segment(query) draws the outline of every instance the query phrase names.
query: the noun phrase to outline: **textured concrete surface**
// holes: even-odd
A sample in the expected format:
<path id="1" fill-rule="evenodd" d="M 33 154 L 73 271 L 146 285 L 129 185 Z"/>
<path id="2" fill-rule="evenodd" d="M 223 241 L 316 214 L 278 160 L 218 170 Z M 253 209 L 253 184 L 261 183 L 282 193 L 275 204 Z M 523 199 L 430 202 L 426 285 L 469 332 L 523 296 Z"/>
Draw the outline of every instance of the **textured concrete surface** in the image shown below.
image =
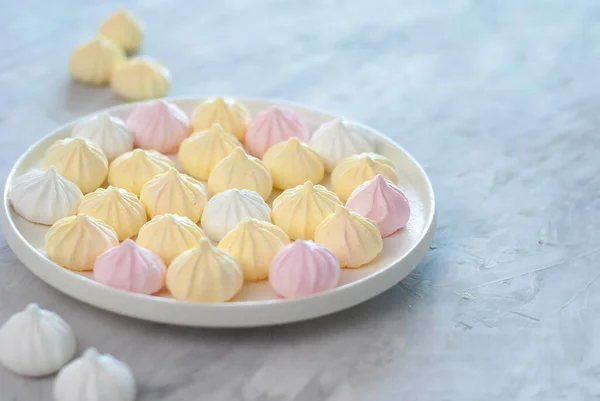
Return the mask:
<path id="1" fill-rule="evenodd" d="M 133 2 L 128 6 L 145 21 L 148 33 L 142 52 L 161 60 L 171 69 L 174 79 L 172 94 L 223 94 L 281 98 L 298 101 L 364 121 L 397 140 L 422 162 L 434 183 L 438 198 L 439 224 L 434 247 L 414 273 L 391 290 L 365 304 L 327 318 L 282 327 L 236 331 L 194 330 L 144 323 L 102 312 L 64 296 L 34 277 L 16 259 L 0 236 L 0 321 L 33 300 L 64 315 L 74 326 L 83 348 L 92 344 L 129 362 L 139 380 L 141 400 L 361 401 L 593 400 L 600 398 L 600 167 L 600 78 L 600 2 L 593 0 L 407 1 L 267 1 L 197 2 L 154 0 Z M 0 15 L 0 173 L 3 179 L 20 152 L 51 129 L 76 117 L 121 102 L 107 90 L 81 87 L 70 82 L 65 71 L 71 47 L 90 36 L 97 22 L 118 4 L 104 1 L 61 3 L 27 0 L 10 3 L 3 0 Z M 0 370 L 1 400 L 51 400 L 51 379 L 26 380 Z"/>

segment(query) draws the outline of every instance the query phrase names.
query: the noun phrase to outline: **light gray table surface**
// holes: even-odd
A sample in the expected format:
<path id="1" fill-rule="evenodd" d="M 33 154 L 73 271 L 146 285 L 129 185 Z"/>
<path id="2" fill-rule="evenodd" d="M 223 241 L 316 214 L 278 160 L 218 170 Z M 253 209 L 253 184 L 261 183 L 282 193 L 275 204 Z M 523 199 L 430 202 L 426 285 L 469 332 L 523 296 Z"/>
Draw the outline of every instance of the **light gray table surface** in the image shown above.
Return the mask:
<path id="1" fill-rule="evenodd" d="M 466 0 L 230 1 L 141 0 L 127 5 L 147 26 L 142 53 L 166 63 L 173 75 L 172 95 L 218 94 L 289 99 L 361 120 L 397 140 L 421 162 L 432 179 L 437 196 L 438 228 L 432 249 L 415 271 L 391 290 L 359 306 L 321 319 L 278 327 L 247 330 L 186 329 L 142 322 L 104 312 L 66 297 L 36 278 L 18 261 L 0 234 L 0 322 L 33 300 L 63 315 L 75 329 L 81 349 L 93 345 L 128 362 L 138 379 L 140 401 L 210 400 L 215 401 L 374 401 L 591 400 L 600 398 L 600 279 L 600 2 L 593 0 L 522 0 L 484 1 Z M 70 49 L 93 34 L 97 22 L 120 4 L 107 1 L 0 1 L 0 163 L 2 182 L 18 155 L 48 131 L 77 117 L 122 102 L 107 89 L 86 88 L 70 82 L 66 67 Z M 30 381 L 0 369 L 0 400 L 51 400 L 51 378 Z"/>

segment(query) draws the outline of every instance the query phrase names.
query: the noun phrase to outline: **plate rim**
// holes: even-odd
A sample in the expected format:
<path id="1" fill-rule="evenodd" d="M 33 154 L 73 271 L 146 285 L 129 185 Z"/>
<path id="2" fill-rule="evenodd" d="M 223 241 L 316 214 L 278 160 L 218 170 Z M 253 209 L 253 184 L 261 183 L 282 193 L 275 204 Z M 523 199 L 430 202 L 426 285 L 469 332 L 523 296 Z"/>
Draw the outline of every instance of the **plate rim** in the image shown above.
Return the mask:
<path id="1" fill-rule="evenodd" d="M 419 162 L 400 145 L 376 129 L 355 120 L 351 120 L 399 149 L 418 169 L 425 181 L 431 211 L 422 231 L 412 247 L 402 256 L 393 260 L 386 267 L 366 276 L 328 291 L 296 298 L 284 299 L 214 303 L 199 303 L 133 293 L 115 289 L 76 274 L 50 261 L 28 242 L 19 231 L 11 215 L 11 207 L 9 199 L 9 185 L 15 178 L 16 170 L 31 153 L 51 137 L 80 121 L 102 112 L 110 113 L 125 108 L 131 108 L 157 99 L 136 102 L 124 103 L 89 113 L 59 126 L 29 146 L 13 164 L 6 178 L 3 193 L 2 206 L 3 229 L 8 244 L 20 261 L 36 276 L 60 292 L 94 307 L 118 314 L 148 321 L 177 325 L 200 327 L 250 327 L 265 326 L 288 323 L 310 319 L 330 314 L 352 307 L 376 296 L 395 285 L 414 270 L 430 248 L 435 230 L 436 214 L 435 194 L 430 179 Z M 250 309 L 265 308 L 267 316 L 254 322 L 250 321 L 240 322 L 212 318 L 204 322 L 196 321 L 192 322 L 172 316 L 164 316 L 160 318 L 120 309 L 97 300 L 92 300 L 97 292 L 103 293 L 98 295 L 104 297 L 118 297 L 124 302 L 146 302 L 151 309 L 153 305 L 170 308 L 174 305 L 182 309 L 190 309 L 199 314 L 217 314 L 227 311 L 238 311 L 240 316 Z M 296 309 L 305 304 L 310 308 L 311 304 L 328 303 L 336 300 L 329 306 L 316 313 L 303 313 L 298 316 L 290 316 L 274 319 L 268 319 L 268 310 L 289 308 Z M 267 98 L 232 97 L 243 103 L 261 102 L 293 107 L 307 111 L 332 116 L 341 116 L 297 102 Z M 182 96 L 160 98 L 172 102 L 201 102 L 214 96 Z M 77 286 L 80 281 L 93 289 L 88 297 L 84 291 L 77 293 L 65 288 Z M 368 283 L 374 288 L 367 295 L 359 294 L 358 288 Z M 410 259 L 408 269 L 396 268 L 406 259 Z M 54 271 L 50 274 L 43 272 L 43 264 L 52 266 Z M 345 298 L 347 302 L 339 302 Z"/>

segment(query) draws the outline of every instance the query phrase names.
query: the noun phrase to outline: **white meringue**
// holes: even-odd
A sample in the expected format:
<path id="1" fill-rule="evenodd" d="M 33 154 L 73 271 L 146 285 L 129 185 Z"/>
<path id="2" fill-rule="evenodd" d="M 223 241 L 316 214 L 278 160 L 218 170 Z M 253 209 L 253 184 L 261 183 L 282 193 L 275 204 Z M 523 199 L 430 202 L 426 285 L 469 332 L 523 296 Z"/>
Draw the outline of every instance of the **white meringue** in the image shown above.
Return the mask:
<path id="1" fill-rule="evenodd" d="M 337 119 L 321 125 L 313 135 L 310 141 L 310 145 L 319 153 L 325 162 L 327 172 L 331 172 L 342 159 L 365 152 L 376 152 L 376 144 L 375 140 L 365 129 L 354 123 L 344 119 L 337 118 Z"/>
<path id="2" fill-rule="evenodd" d="M 84 196 L 78 186 L 57 173 L 54 166 L 45 171 L 37 169 L 28 172 L 16 179 L 10 191 L 9 198 L 13 207 L 18 214 L 32 222 L 47 225 L 51 225 L 62 218 L 76 214 L 77 208 Z"/>
<path id="3" fill-rule="evenodd" d="M 257 192 L 244 189 L 229 189 L 214 196 L 208 201 L 203 212 L 201 222 L 202 227 L 209 238 L 215 241 L 219 241 L 240 222 L 246 217 L 251 217 L 262 221 L 271 222 L 270 215 L 271 209 Z"/>
<path id="4" fill-rule="evenodd" d="M 133 149 L 133 136 L 128 130 L 123 120 L 117 117 L 113 117 L 106 113 L 101 113 L 83 120 L 75 125 L 72 132 L 72 137 L 82 137 L 89 140 L 101 147 L 108 159 L 110 161 L 123 154 Z"/>
<path id="5" fill-rule="evenodd" d="M 95 348 L 89 348 L 84 352 L 83 356 L 73 361 L 62 369 L 55 379 L 53 391 L 55 401 L 134 401 L 136 396 L 136 383 L 133 374 L 127 365 L 108 354 L 99 354 Z"/>
<path id="6" fill-rule="evenodd" d="M 0 329 L 0 363 L 10 370 L 18 374 L 28 376 L 43 376 L 56 372 L 74 356 L 76 349 L 76 340 L 72 329 L 59 315 L 53 312 L 41 309 L 37 304 L 32 303 L 27 308 L 8 319 Z"/>

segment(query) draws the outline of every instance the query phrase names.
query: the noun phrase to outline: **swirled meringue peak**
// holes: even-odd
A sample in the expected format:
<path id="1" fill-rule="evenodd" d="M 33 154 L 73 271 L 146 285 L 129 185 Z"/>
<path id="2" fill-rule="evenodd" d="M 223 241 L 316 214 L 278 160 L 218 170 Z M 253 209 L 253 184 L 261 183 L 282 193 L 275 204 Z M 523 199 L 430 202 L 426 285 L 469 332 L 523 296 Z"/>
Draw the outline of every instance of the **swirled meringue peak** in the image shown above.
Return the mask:
<path id="1" fill-rule="evenodd" d="M 72 134 L 73 137 L 82 137 L 100 146 L 106 155 L 109 162 L 122 154 L 133 149 L 133 137 L 129 132 L 124 122 L 119 118 L 113 117 L 106 113 L 100 113 L 78 123 L 73 129 Z"/>
<path id="2" fill-rule="evenodd" d="M 77 208 L 84 196 L 78 186 L 59 175 L 53 166 L 45 171 L 37 169 L 29 171 L 16 179 L 9 193 L 10 202 L 17 213 L 31 222 L 47 225 L 53 224 L 60 219 L 69 216 L 76 214 Z"/>
<path id="3" fill-rule="evenodd" d="M 321 155 L 325 162 L 327 171 L 331 172 L 340 161 L 348 157 L 365 152 L 376 152 L 376 143 L 373 137 L 364 129 L 358 125 L 345 119 L 338 118 L 329 122 L 322 124 L 313 135 L 310 141 L 310 145 Z"/>
<path id="4" fill-rule="evenodd" d="M 315 241 L 328 247 L 337 257 L 341 267 L 357 268 L 374 260 L 383 249 L 383 240 L 376 223 L 350 210 L 343 206 L 337 206 L 334 213 L 325 218 L 317 228 L 315 234 Z"/>
<path id="5" fill-rule="evenodd" d="M 142 28 L 140 22 L 130 13 L 123 9 L 118 9 L 117 11 L 102 21 L 98 28 L 98 32 L 102 35 L 108 38 L 120 46 L 128 53 L 133 53 L 139 49 L 142 39 Z"/>
<path id="6" fill-rule="evenodd" d="M 286 190 L 273 201 L 273 207 L 272 218 L 274 223 L 283 229 L 292 240 L 299 239 L 312 240 L 317 226 L 330 214 L 334 212 L 335 207 L 342 204 L 336 194 L 328 190 L 323 185 L 314 185 L 312 182 L 308 181 L 302 185 Z"/>
<path id="7" fill-rule="evenodd" d="M 10 317 L 0 328 L 0 363 L 17 374 L 34 377 L 47 375 L 56 372 L 72 358 L 76 351 L 76 340 L 72 329 L 58 314 L 40 308 L 36 303 L 28 305 L 26 309 Z"/>
<path id="8" fill-rule="evenodd" d="M 134 150 L 121 155 L 110 164 L 108 176 L 108 181 L 110 185 L 125 189 L 139 196 L 142 188 L 147 182 L 157 175 L 167 171 L 175 166 L 174 162 L 168 157 L 153 150 L 134 149 Z"/>
<path id="9" fill-rule="evenodd" d="M 93 39 L 76 47 L 71 54 L 69 62 L 69 72 L 73 79 L 84 84 L 95 85 L 104 85 L 109 83 L 116 69 L 126 62 L 126 57 L 124 51 L 117 45 L 110 40 L 100 35 Z"/>
<path id="10" fill-rule="evenodd" d="M 308 295 L 329 290 L 336 287 L 339 281 L 340 267 L 337 258 L 326 246 L 309 241 L 298 240 L 282 248 L 272 261 L 269 270 L 269 281 L 272 288 L 280 295 L 286 298 L 290 298 Z"/>
<path id="11" fill-rule="evenodd" d="M 53 393 L 55 401 L 134 401 L 136 397 L 136 384 L 135 379 L 129 367 L 109 354 L 99 354 L 95 348 L 88 348 L 80 358 L 74 360 L 62 369 L 57 376 L 54 383 Z"/>
<path id="12" fill-rule="evenodd" d="M 48 258 L 57 264 L 71 270 L 78 271 L 85 271 L 92 270 L 96 258 L 106 250 L 115 246 L 119 243 L 115 230 L 109 225 L 97 219 L 84 214 L 66 217 L 57 221 L 45 235 L 45 247 Z"/>
<path id="13" fill-rule="evenodd" d="M 181 143 L 178 154 L 178 159 L 186 173 L 195 178 L 201 180 L 208 180 L 211 172 L 217 164 L 224 158 L 229 155 L 234 148 L 242 146 L 235 136 L 223 130 L 220 124 L 213 124 L 209 129 L 193 133 Z"/>
<path id="14" fill-rule="evenodd" d="M 247 217 L 251 217 L 263 221 L 270 222 L 271 209 L 258 193 L 249 190 L 233 188 L 217 194 L 210 199 L 207 204 L 202 215 L 201 224 L 208 237 L 215 241 L 219 241 L 240 222 Z"/>
<path id="15" fill-rule="evenodd" d="M 147 57 L 135 57 L 119 64 L 112 75 L 110 83 L 113 90 L 120 96 L 129 100 L 142 100 L 162 97 L 168 94 L 170 87 L 170 83 L 171 77 L 168 69 L 156 61 Z"/>
<path id="16" fill-rule="evenodd" d="M 109 249 L 100 255 L 95 261 L 93 275 L 95 280 L 108 286 L 122 290 L 145 294 L 149 295 L 157 292 L 164 286 L 166 267 L 161 258 L 153 252 L 138 245 L 130 239 L 127 239 L 119 245 Z"/>
<path id="17" fill-rule="evenodd" d="M 170 102 L 163 100 L 157 100 L 136 106 L 126 120 L 126 125 L 133 135 L 135 144 L 138 148 L 156 150 L 163 154 L 177 152 L 182 141 L 187 138 L 190 132 L 190 126 L 188 117 L 178 106 Z"/>
<path id="18" fill-rule="evenodd" d="M 297 137 L 293 137 L 279 143 L 267 150 L 263 157 L 263 162 L 269 169 L 273 178 L 273 186 L 280 189 L 284 189 L 292 188 L 305 182 L 310 181 L 317 184 L 324 178 L 325 171 L 323 161 L 317 152 L 309 146 L 303 143 Z"/>
<path id="19" fill-rule="evenodd" d="M 341 161 L 332 172 L 331 179 L 332 189 L 344 203 L 357 186 L 379 174 L 383 175 L 387 179 L 395 183 L 399 180 L 393 162 L 381 155 L 373 153 L 361 153 L 361 154 L 349 157 Z"/>
<path id="20" fill-rule="evenodd" d="M 248 153 L 256 157 L 262 158 L 266 150 L 278 143 L 286 140 L 292 137 L 296 137 L 300 140 L 306 142 L 309 140 L 310 134 L 305 124 L 295 111 L 275 106 L 270 108 L 254 117 L 249 124 L 244 142 Z"/>
<path id="21" fill-rule="evenodd" d="M 53 165 L 57 172 L 64 177 L 78 186 L 84 194 L 94 191 L 103 184 L 107 176 L 108 170 L 108 160 L 102 149 L 97 145 L 90 141 L 81 137 L 75 137 L 58 140 L 47 149 L 45 158 L 43 162 L 43 169 L 47 169 Z"/>
<path id="22" fill-rule="evenodd" d="M 232 188 L 245 189 L 251 190 L 257 192 L 266 201 L 271 194 L 273 187 L 273 183 L 271 173 L 265 164 L 257 158 L 249 155 L 240 147 L 232 149 L 230 154 L 219 162 L 214 168 L 210 175 L 208 182 L 208 188 L 211 194 L 216 194 Z"/>
<path id="23" fill-rule="evenodd" d="M 196 107 L 192 114 L 192 124 L 195 131 L 199 131 L 207 129 L 211 126 L 216 123 L 220 124 L 226 132 L 229 132 L 236 136 L 238 140 L 242 141 L 245 137 L 248 123 L 250 118 L 250 114 L 246 107 L 241 103 L 231 98 L 216 97 L 207 100 Z"/>
<path id="24" fill-rule="evenodd" d="M 355 212 L 376 222 L 380 230 L 382 237 L 389 236 L 406 225 L 410 217 L 410 210 L 409 203 L 406 197 L 399 188 L 380 174 L 363 183 L 354 190 L 346 203 L 346 207 Z"/>

